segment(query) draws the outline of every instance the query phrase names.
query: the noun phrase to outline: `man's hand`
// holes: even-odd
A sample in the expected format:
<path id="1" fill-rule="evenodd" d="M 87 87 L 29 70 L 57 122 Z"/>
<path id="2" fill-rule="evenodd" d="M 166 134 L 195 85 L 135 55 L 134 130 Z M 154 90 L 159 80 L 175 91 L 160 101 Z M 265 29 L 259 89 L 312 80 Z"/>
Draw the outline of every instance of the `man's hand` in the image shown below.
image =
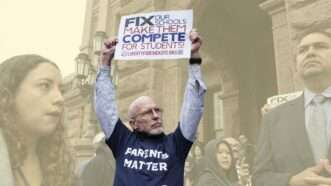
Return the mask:
<path id="1" fill-rule="evenodd" d="M 191 54 L 191 58 L 200 58 L 199 51 L 200 48 L 202 44 L 202 40 L 201 37 L 200 37 L 198 32 L 194 29 L 192 29 L 192 31 L 190 33 L 189 37 L 192 43 Z"/>
<path id="2" fill-rule="evenodd" d="M 316 166 L 308 168 L 297 174 L 292 177 L 291 178 L 289 182 L 289 186 L 314 186 L 319 184 L 312 184 L 310 181 L 310 179 L 314 179 L 318 177 L 319 177 L 319 175 L 324 168 L 322 163 L 320 163 L 316 165 Z"/>
<path id="3" fill-rule="evenodd" d="M 236 162 L 240 165 L 236 167 L 238 168 L 237 172 L 238 170 L 238 176 L 240 177 L 239 184 L 243 186 L 247 185 L 247 183 L 251 182 L 251 176 L 249 172 L 249 166 L 246 162 L 245 164 L 245 159 L 241 160 L 237 160 L 240 162 Z"/>
<path id="4" fill-rule="evenodd" d="M 331 186 L 331 178 L 327 177 L 320 176 L 317 176 L 313 177 L 309 177 L 305 178 L 305 181 L 311 185 L 324 186 Z M 322 166 L 324 171 L 325 170 L 330 176 L 331 174 L 331 166 L 328 160 L 327 159 L 323 159 L 319 161 Z"/>
<path id="5" fill-rule="evenodd" d="M 101 62 L 103 65 L 107 65 L 110 66 L 111 64 L 111 62 L 114 56 L 116 44 L 117 44 L 118 40 L 115 38 L 116 39 L 111 39 L 104 42 L 104 47 L 101 51 L 102 56 L 101 61 Z"/>

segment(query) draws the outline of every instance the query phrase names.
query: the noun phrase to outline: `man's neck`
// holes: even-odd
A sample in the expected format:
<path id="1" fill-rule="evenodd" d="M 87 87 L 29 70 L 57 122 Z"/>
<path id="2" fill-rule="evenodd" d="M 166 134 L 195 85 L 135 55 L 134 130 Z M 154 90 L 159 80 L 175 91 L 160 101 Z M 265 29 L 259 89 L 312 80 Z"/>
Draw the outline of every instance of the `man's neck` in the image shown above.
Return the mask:
<path id="1" fill-rule="evenodd" d="M 324 91 L 329 87 L 331 86 L 331 77 L 325 78 L 327 77 L 316 76 L 315 77 L 311 77 L 306 79 L 304 79 L 304 83 L 307 89 L 308 89 L 313 92 L 318 94 L 323 92 Z"/>

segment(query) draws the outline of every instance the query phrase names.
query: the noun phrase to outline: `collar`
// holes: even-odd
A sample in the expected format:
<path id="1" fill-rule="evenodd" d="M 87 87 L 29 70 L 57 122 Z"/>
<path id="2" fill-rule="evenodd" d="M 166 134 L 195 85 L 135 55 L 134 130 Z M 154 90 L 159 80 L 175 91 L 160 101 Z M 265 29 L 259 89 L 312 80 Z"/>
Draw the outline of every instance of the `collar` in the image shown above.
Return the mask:
<path id="1" fill-rule="evenodd" d="M 313 92 L 306 88 L 305 87 L 304 94 L 305 108 L 310 104 L 312 100 L 317 94 Z M 324 90 L 321 94 L 322 95 L 328 98 L 331 98 L 331 86 L 328 87 L 328 88 Z"/>
<path id="2" fill-rule="evenodd" d="M 163 133 L 156 135 L 151 135 L 145 132 L 139 132 L 135 130 L 134 129 L 134 133 L 138 136 L 145 139 L 161 139 L 166 135 Z"/>

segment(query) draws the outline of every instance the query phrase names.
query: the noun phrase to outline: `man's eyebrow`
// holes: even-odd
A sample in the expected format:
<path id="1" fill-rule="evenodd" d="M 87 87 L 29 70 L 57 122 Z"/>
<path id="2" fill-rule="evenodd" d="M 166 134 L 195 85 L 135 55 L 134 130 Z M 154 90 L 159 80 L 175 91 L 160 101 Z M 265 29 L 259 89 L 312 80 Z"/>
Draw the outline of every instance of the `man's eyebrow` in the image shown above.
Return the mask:
<path id="1" fill-rule="evenodd" d="M 53 83 L 55 81 L 51 79 L 46 77 L 42 77 L 35 80 L 41 81 L 45 81 Z"/>

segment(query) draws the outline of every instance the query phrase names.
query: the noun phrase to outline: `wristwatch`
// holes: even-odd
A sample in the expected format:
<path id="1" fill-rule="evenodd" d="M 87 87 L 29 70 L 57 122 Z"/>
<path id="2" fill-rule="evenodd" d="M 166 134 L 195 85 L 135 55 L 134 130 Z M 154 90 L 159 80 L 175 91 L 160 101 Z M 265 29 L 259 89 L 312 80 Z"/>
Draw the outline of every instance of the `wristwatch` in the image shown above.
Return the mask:
<path id="1" fill-rule="evenodd" d="M 199 66 L 202 62 L 202 59 L 200 58 L 190 58 L 189 61 L 190 64 L 199 64 Z"/>

